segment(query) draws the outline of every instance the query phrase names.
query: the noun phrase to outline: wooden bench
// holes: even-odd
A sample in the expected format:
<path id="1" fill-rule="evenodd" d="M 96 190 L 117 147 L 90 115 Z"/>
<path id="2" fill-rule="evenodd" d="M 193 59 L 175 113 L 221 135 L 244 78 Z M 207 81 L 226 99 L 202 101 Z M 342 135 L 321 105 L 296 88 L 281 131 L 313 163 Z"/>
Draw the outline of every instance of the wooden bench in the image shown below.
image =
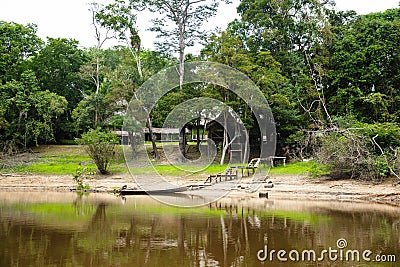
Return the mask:
<path id="1" fill-rule="evenodd" d="M 221 182 L 224 177 L 224 179 L 225 181 L 230 180 L 237 179 L 237 167 L 235 166 L 231 167 L 230 167 L 224 172 L 209 176 L 204 183 L 212 183 L 214 179 L 215 184 L 216 183 Z"/>

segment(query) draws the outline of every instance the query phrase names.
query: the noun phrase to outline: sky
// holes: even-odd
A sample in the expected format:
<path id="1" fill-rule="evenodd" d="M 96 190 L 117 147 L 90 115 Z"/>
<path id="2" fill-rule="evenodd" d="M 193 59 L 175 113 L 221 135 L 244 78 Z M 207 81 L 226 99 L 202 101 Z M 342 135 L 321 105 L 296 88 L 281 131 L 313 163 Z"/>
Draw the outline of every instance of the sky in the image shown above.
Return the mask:
<path id="1" fill-rule="evenodd" d="M 104 3 L 105 4 L 111 2 L 111 0 L 11 0 L 0 0 L 0 21 L 14 22 L 22 24 L 32 23 L 38 26 L 38 36 L 44 40 L 48 37 L 57 38 L 72 38 L 78 40 L 82 47 L 90 47 L 95 45 L 94 31 L 91 22 L 91 15 L 88 10 L 88 2 Z M 341 10 L 354 10 L 359 14 L 365 14 L 373 12 L 383 11 L 390 8 L 397 8 L 399 5 L 399 0 L 336 0 L 336 9 Z M 230 5 L 222 4 L 219 9 L 217 15 L 205 24 L 206 28 L 211 30 L 217 26 L 224 29 L 229 22 L 238 17 L 236 10 L 239 0 L 233 0 Z M 139 14 L 137 23 L 144 48 L 152 49 L 155 38 L 155 34 L 146 30 L 151 24 L 148 19 L 153 15 L 144 13 L 145 14 Z M 196 53 L 199 48 L 197 47 L 188 52 Z M 110 46 L 115 44 L 109 43 Z"/>

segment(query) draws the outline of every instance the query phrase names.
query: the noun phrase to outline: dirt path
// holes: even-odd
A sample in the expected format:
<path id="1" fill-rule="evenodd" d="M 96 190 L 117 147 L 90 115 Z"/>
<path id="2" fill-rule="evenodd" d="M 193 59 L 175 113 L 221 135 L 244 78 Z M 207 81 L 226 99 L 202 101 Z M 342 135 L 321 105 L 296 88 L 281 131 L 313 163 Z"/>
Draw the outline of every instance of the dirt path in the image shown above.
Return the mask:
<path id="1" fill-rule="evenodd" d="M 271 183 L 261 187 L 259 191 L 268 192 L 269 199 L 292 199 L 358 201 L 371 201 L 400 206 L 400 185 L 394 186 L 399 180 L 389 180 L 379 184 L 373 184 L 365 182 L 353 180 L 349 180 L 333 181 L 322 178 L 318 179 L 311 179 L 304 176 L 287 175 L 283 176 L 273 176 L 269 180 L 274 185 L 271 188 Z M 71 175 L 43 175 L 31 174 L 9 173 L 0 173 L 0 191 L 10 191 L 14 192 L 23 191 L 49 191 L 57 192 L 68 191 L 75 186 Z M 99 176 L 89 181 L 90 188 L 94 189 L 99 192 L 107 192 L 126 185 L 130 188 L 138 187 L 129 173 L 122 173 L 105 176 Z M 259 192 L 248 193 L 245 189 L 241 190 L 233 190 L 230 196 L 248 196 L 259 197 Z"/>

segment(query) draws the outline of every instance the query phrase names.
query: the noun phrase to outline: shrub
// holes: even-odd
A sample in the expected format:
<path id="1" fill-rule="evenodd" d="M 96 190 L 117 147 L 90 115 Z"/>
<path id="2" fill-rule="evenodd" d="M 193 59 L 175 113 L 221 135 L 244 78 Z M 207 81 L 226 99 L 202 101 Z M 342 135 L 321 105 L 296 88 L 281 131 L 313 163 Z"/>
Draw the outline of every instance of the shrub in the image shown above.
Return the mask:
<path id="1" fill-rule="evenodd" d="M 85 146 L 86 151 L 93 160 L 101 174 L 108 174 L 108 170 L 109 165 L 115 154 L 115 148 L 119 141 L 115 134 L 110 131 L 104 131 L 99 128 L 94 130 L 92 129 L 82 135 L 81 138 L 76 139 L 77 143 Z"/>
<path id="2" fill-rule="evenodd" d="M 374 145 L 368 136 L 355 134 L 348 130 L 340 132 L 333 132 L 321 137 L 321 145 L 319 150 L 317 153 L 317 157 L 319 162 L 327 165 L 329 169 L 331 177 L 336 179 L 347 178 L 353 178 L 377 181 L 389 175 L 388 163 L 386 157 L 376 155 Z"/>
<path id="3" fill-rule="evenodd" d="M 87 183 L 84 184 L 84 181 L 88 179 L 91 179 L 94 174 L 94 172 L 89 169 L 85 167 L 86 168 L 78 168 L 73 176 L 73 180 L 77 185 L 76 190 L 89 190 L 90 188 L 89 184 Z"/>

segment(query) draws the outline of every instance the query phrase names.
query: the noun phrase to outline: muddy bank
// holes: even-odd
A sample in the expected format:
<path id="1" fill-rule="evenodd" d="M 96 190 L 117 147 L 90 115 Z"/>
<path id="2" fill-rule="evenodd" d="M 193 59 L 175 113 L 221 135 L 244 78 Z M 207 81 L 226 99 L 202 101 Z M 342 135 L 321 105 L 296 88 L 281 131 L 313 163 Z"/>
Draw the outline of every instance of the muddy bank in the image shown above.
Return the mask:
<path id="1" fill-rule="evenodd" d="M 324 178 L 313 179 L 303 176 L 282 176 L 280 177 L 271 177 L 274 187 L 269 190 L 269 197 L 274 198 L 286 199 L 325 200 L 359 201 L 367 201 L 380 202 L 400 206 L 400 186 L 397 184 L 399 180 L 390 179 L 382 183 L 374 184 L 369 182 L 353 180 L 342 180 L 336 181 Z"/>
<path id="2" fill-rule="evenodd" d="M 367 182 L 352 180 L 346 180 L 334 181 L 323 178 L 316 179 L 312 179 L 305 176 L 291 175 L 273 176 L 268 180 L 270 183 L 261 186 L 257 192 L 249 192 L 246 188 L 245 183 L 229 184 L 229 188 L 235 188 L 228 195 L 232 197 L 259 197 L 259 192 L 268 193 L 268 198 L 273 199 L 291 199 L 314 200 L 364 201 L 368 201 L 388 204 L 400 206 L 400 187 L 395 179 L 385 181 L 384 183 L 372 184 Z M 63 192 L 68 191 L 76 186 L 72 179 L 72 175 L 45 175 L 12 173 L 0 173 L 0 191 L 15 192 L 27 191 L 32 192 L 36 191 Z M 124 184 L 129 188 L 137 188 L 136 183 L 129 173 L 116 174 L 96 177 L 88 181 L 90 188 L 100 192 L 106 192 L 121 188 Z M 193 181 L 188 181 L 188 183 L 193 183 Z"/>

